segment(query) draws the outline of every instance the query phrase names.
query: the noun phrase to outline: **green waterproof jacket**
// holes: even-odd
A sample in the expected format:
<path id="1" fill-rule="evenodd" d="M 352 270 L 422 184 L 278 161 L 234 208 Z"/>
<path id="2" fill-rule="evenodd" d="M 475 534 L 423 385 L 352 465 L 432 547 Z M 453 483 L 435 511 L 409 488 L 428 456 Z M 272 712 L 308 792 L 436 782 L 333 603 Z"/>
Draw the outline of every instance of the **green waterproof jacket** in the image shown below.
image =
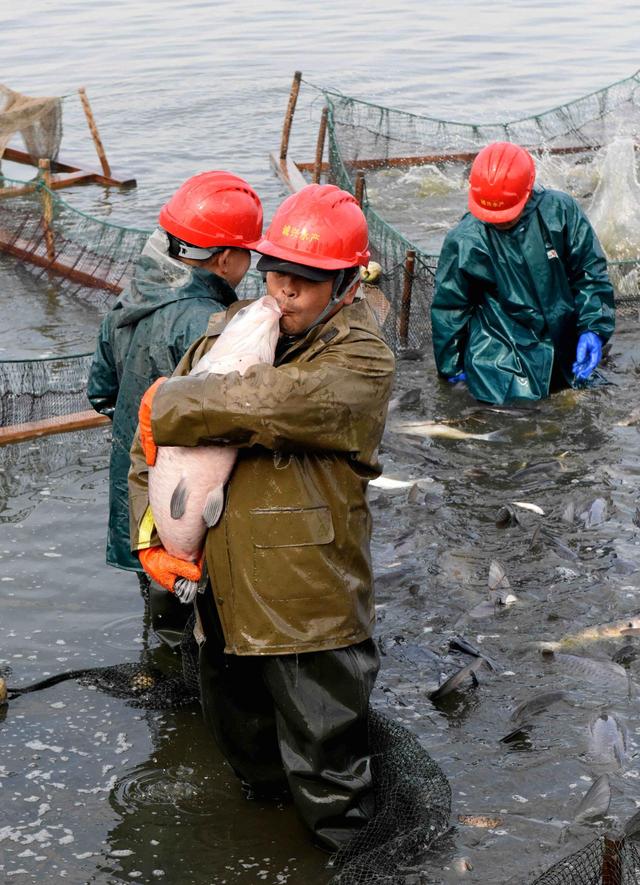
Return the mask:
<path id="1" fill-rule="evenodd" d="M 465 371 L 469 390 L 478 400 L 499 403 L 518 398 L 535 400 L 547 396 L 552 388 L 572 385 L 577 339 L 582 332 L 593 331 L 606 343 L 614 330 L 615 314 L 613 290 L 608 277 L 605 257 L 588 219 L 575 200 L 565 193 L 536 186 L 517 225 L 504 231 L 467 213 L 444 241 L 437 268 L 435 290 L 431 313 L 434 352 L 438 372 L 446 378 Z"/>
<path id="2" fill-rule="evenodd" d="M 240 373 L 171 379 L 159 388 L 153 402 L 152 427 L 157 444 L 195 446 L 209 443 L 238 446 L 238 457 L 226 489 L 223 516 L 206 535 L 206 560 L 228 652 L 238 654 L 280 654 L 345 647 L 371 636 L 374 622 L 373 583 L 370 555 L 371 520 L 366 495 L 368 480 L 380 474 L 376 452 L 382 435 L 394 372 L 394 360 L 366 300 L 342 308 L 336 315 L 278 351 L 275 366 L 260 364 Z M 133 550 L 157 544 L 147 497 L 148 470 L 136 436 L 131 455 L 130 492 Z M 235 306 L 224 317 L 212 317 L 206 337 L 193 346 L 176 372 L 183 376 L 212 345 Z"/>
<path id="3" fill-rule="evenodd" d="M 137 263 L 131 284 L 102 322 L 88 381 L 88 397 L 95 410 L 113 416 L 108 529 L 106 559 L 109 564 L 120 568 L 141 571 L 139 560 L 130 550 L 127 476 L 130 465 L 130 448 L 137 425 L 139 402 L 144 392 L 157 377 L 171 375 L 190 344 L 204 333 L 211 314 L 224 308 L 236 300 L 235 292 L 223 279 L 206 270 L 188 266 L 152 249 L 146 249 Z"/>

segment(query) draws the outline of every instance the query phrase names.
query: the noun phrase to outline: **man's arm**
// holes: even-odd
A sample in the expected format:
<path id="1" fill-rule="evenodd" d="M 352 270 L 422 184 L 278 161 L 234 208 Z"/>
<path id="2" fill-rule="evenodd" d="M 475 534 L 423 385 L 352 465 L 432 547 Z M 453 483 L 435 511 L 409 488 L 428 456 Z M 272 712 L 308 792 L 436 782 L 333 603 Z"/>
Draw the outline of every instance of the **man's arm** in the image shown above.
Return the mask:
<path id="1" fill-rule="evenodd" d="M 463 361 L 468 322 L 472 312 L 470 297 L 470 282 L 461 266 L 459 244 L 455 236 L 449 235 L 444 242 L 438 263 L 435 282 L 435 290 L 431 310 L 432 332 L 432 340 L 436 364 L 439 374 L 449 378 L 455 376 L 464 371 Z"/>
<path id="2" fill-rule="evenodd" d="M 572 200 L 567 209 L 567 276 L 575 299 L 577 318 L 577 334 L 588 332 L 596 333 L 604 343 L 610 338 L 615 326 L 615 306 L 613 289 L 608 276 L 606 259 L 596 235 L 588 219 L 577 203 Z"/>
<path id="3" fill-rule="evenodd" d="M 87 396 L 94 409 L 98 412 L 112 417 L 116 402 L 119 389 L 119 384 L 115 362 L 110 340 L 111 315 L 109 313 L 104 319 L 101 325 L 89 374 L 87 386 Z"/>
<path id="4" fill-rule="evenodd" d="M 252 367 L 242 377 L 239 373 L 170 379 L 157 391 L 153 405 L 152 422 L 154 438 L 159 445 L 178 445 L 193 446 L 210 443 L 245 447 L 259 445 L 272 450 L 296 450 L 301 449 L 359 453 L 367 460 L 380 440 L 393 378 L 394 359 L 384 342 L 368 338 L 345 347 L 327 348 L 315 359 L 307 363 L 294 363 L 275 367 L 262 364 Z"/>

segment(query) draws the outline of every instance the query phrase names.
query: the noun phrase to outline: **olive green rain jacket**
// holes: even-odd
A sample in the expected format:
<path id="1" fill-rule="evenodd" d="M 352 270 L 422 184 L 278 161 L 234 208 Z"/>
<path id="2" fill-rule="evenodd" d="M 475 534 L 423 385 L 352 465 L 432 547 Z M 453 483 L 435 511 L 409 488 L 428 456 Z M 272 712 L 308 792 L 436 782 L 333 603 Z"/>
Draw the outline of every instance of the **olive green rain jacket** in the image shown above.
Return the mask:
<path id="1" fill-rule="evenodd" d="M 380 473 L 377 455 L 393 380 L 394 360 L 365 299 L 342 308 L 337 314 L 279 352 L 274 366 L 262 364 L 250 368 L 242 377 L 239 373 L 170 380 L 160 387 L 154 399 L 151 424 L 157 444 L 194 446 L 209 443 L 238 446 L 238 457 L 225 493 L 226 500 L 222 518 L 206 535 L 206 560 L 228 652 L 241 655 L 278 654 L 340 648 L 370 637 L 374 622 L 373 582 L 370 555 L 371 519 L 366 497 L 367 481 Z M 147 493 L 148 470 L 136 435 L 131 455 L 130 492 L 133 550 L 160 543 L 152 525 Z M 206 337 L 192 347 L 175 373 L 183 376 L 212 345 L 236 306 L 223 317 L 212 317 Z"/>
<path id="2" fill-rule="evenodd" d="M 434 299 L 431 310 L 434 352 L 438 371 L 447 378 L 465 370 L 469 392 L 478 400 L 500 403 L 517 398 L 536 400 L 548 395 L 551 387 L 572 386 L 577 340 L 581 333 L 592 330 L 606 343 L 614 330 L 615 314 L 613 291 L 607 272 L 606 259 L 588 219 L 574 199 L 565 193 L 536 187 L 519 222 L 510 230 L 499 230 L 467 213 L 445 239 L 438 264 Z"/>
<path id="3" fill-rule="evenodd" d="M 142 571 L 139 560 L 130 550 L 127 476 L 130 464 L 130 448 L 137 425 L 140 398 L 152 382 L 160 376 L 170 376 L 191 343 L 204 333 L 211 313 L 222 310 L 237 299 L 234 290 L 220 277 L 208 271 L 183 264 L 154 249 L 146 248 L 137 263 L 131 284 L 102 322 L 88 382 L 88 397 L 95 410 L 113 416 L 108 527 L 106 558 L 108 564 L 124 569 Z"/>

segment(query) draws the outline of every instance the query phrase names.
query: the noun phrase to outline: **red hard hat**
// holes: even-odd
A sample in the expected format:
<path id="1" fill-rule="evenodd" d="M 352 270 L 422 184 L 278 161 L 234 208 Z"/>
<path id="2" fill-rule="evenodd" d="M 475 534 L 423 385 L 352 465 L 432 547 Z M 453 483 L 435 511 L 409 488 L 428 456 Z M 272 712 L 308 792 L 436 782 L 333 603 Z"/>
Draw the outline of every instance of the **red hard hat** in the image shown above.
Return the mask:
<path id="1" fill-rule="evenodd" d="M 159 223 L 164 230 L 186 243 L 203 248 L 232 247 L 252 249 L 262 235 L 263 214 L 261 202 L 257 194 L 244 179 L 226 171 L 209 171 L 195 175 L 182 184 L 160 211 Z"/>
<path id="2" fill-rule="evenodd" d="M 333 185 L 310 184 L 286 199 L 276 211 L 263 239 L 254 248 L 260 253 L 290 262 L 328 270 L 338 270 L 368 263 L 369 257 L 367 221 L 356 199 L 349 193 Z"/>
<path id="3" fill-rule="evenodd" d="M 478 153 L 472 164 L 469 180 L 470 184 L 468 202 L 469 209 L 473 215 L 485 222 L 500 223 L 512 221 L 520 215 L 531 193 L 535 178 L 535 166 L 532 156 L 521 146 L 508 142 L 497 142 L 488 145 Z"/>

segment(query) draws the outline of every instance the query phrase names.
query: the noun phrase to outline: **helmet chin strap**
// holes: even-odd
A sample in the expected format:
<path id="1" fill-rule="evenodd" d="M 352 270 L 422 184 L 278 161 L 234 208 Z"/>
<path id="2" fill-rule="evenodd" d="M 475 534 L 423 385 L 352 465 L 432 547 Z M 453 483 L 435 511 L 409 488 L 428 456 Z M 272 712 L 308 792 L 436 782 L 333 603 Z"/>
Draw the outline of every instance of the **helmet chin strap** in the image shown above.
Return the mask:
<path id="1" fill-rule="evenodd" d="M 345 298 L 354 282 L 359 269 L 357 268 L 348 268 L 338 271 L 334 279 L 332 289 L 331 296 L 326 306 L 316 318 L 301 334 L 306 334 L 321 323 L 334 308 Z"/>

